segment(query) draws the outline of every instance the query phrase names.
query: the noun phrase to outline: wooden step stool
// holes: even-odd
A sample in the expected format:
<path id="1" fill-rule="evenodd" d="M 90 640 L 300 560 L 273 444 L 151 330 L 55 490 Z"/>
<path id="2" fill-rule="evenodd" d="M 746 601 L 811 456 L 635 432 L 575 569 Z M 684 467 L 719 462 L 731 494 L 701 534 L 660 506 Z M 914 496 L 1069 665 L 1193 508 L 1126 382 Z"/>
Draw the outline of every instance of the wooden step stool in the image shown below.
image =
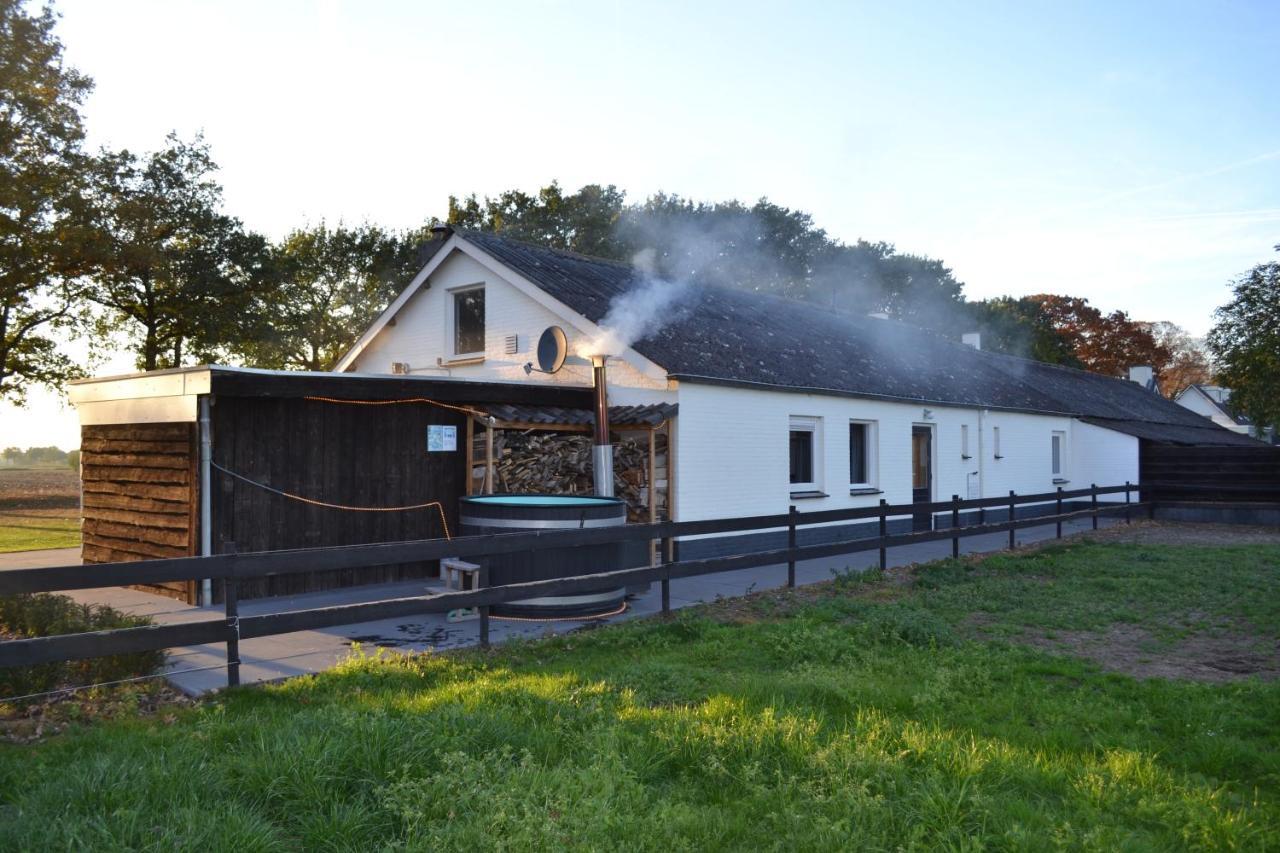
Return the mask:
<path id="1" fill-rule="evenodd" d="M 442 558 L 440 562 L 442 575 L 446 590 L 462 591 L 476 589 L 479 578 L 480 566 L 457 558 Z M 478 608 L 461 608 L 448 611 L 446 616 L 447 622 L 456 622 L 467 621 L 480 618 Z"/>

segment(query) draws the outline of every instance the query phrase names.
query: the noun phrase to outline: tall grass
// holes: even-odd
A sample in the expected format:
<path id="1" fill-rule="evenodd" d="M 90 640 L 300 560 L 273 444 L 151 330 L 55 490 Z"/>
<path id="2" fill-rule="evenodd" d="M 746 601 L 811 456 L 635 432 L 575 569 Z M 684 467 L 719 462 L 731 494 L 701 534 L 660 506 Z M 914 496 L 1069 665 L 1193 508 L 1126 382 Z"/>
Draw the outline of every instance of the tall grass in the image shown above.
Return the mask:
<path id="1" fill-rule="evenodd" d="M 950 563 L 923 571 L 918 587 L 897 598 L 856 596 L 847 584 L 815 602 L 784 604 L 782 617 L 738 625 L 713 608 L 662 622 L 637 623 L 503 648 L 490 654 L 356 656 L 331 673 L 229 694 L 169 724 L 132 722 L 98 726 L 35 748 L 0 748 L 0 849 L 45 849 L 445 850 L 943 849 L 1267 849 L 1280 843 L 1280 688 L 1254 679 L 1227 685 L 1138 680 L 1102 672 L 1086 662 L 975 635 L 965 618 L 975 600 L 996 608 L 995 623 L 1008 628 L 1056 619 L 1045 608 L 1070 614 L 1142 549 L 1086 546 L 1056 552 L 1049 558 L 1005 557 L 976 568 Z M 1172 586 L 1203 582 L 1178 553 L 1135 576 L 1135 589 L 1179 602 Z M 1270 591 L 1279 550 L 1243 549 L 1201 564 L 1205 571 L 1238 571 Z M 1042 583 L 1049 572 L 1058 594 L 1018 603 L 995 590 L 1001 584 Z M 1229 607 L 1230 592 L 1202 596 L 1198 606 Z M 1263 623 L 1278 604 L 1273 596 L 1253 613 Z M 1148 605 L 1134 601 L 1115 608 L 1140 614 Z"/>

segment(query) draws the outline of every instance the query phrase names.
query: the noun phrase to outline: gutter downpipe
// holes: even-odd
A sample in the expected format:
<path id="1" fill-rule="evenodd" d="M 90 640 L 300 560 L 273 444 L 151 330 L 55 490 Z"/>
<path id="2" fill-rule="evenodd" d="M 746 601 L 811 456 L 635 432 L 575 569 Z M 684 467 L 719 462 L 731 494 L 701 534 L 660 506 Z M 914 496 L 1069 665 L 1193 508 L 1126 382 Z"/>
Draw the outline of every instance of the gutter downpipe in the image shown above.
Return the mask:
<path id="1" fill-rule="evenodd" d="M 202 395 L 199 400 L 200 466 L 200 555 L 207 556 L 212 554 L 211 504 L 211 436 L 210 399 L 209 395 Z M 201 583 L 201 606 L 207 607 L 212 605 L 212 582 L 210 578 L 204 578 Z"/>
<path id="2" fill-rule="evenodd" d="M 985 489 L 985 461 L 986 459 L 984 450 L 985 444 L 985 425 L 984 421 L 987 410 L 981 407 L 978 411 L 978 473 L 979 498 L 986 498 Z"/>

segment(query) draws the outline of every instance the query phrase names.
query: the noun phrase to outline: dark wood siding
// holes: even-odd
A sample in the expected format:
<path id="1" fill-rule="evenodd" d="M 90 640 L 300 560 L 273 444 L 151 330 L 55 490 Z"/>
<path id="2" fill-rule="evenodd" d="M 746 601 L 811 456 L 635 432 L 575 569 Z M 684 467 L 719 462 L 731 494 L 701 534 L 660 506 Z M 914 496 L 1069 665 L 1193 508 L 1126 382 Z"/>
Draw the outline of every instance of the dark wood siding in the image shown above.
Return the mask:
<path id="1" fill-rule="evenodd" d="M 85 563 L 97 563 L 188 556 L 198 552 L 195 424 L 185 423 L 82 426 L 81 455 L 83 487 L 82 531 L 83 535 L 82 556 Z M 193 601 L 194 582 L 185 581 L 149 589 Z"/>
<path id="2" fill-rule="evenodd" d="M 1264 446 L 1184 446 L 1159 444 L 1143 440 L 1140 449 L 1140 480 L 1143 485 L 1144 499 L 1167 500 L 1236 501 L 1280 501 L 1280 448 Z"/>
<path id="3" fill-rule="evenodd" d="M 292 398 L 224 397 L 216 397 L 212 409 L 214 462 L 240 475 L 284 492 L 328 503 L 362 507 L 402 506 L 440 501 L 451 532 L 456 531 L 457 499 L 465 493 L 465 414 L 426 403 L 363 405 Z M 438 538 L 446 534 L 439 509 L 431 508 L 394 512 L 368 512 L 320 507 L 273 493 L 215 470 L 213 474 L 213 547 L 223 552 L 230 542 L 241 552 Z M 243 597 L 283 595 L 368 583 L 425 577 L 438 571 L 434 563 L 271 577 L 242 586 Z M 435 424 L 457 427 L 457 449 L 451 452 L 427 452 L 428 426 Z"/>

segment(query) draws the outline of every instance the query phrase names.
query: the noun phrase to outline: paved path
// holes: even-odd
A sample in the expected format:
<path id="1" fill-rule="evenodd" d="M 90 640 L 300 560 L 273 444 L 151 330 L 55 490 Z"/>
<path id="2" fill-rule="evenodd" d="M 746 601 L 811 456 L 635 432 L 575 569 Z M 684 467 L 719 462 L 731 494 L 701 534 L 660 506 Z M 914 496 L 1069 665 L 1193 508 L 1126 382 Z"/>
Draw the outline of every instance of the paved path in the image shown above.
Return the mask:
<path id="1" fill-rule="evenodd" d="M 81 561 L 80 547 L 68 548 L 13 552 L 0 554 L 0 571 L 8 569 L 50 567 L 75 564 Z"/>
<path id="2" fill-rule="evenodd" d="M 474 621 L 448 623 L 443 615 L 424 615 L 242 641 L 240 648 L 242 684 L 269 681 L 326 670 L 350 654 L 352 645 L 416 651 L 464 647 L 477 644 L 478 624 Z M 671 607 L 679 608 L 785 585 L 786 567 L 782 564 L 677 580 L 671 582 Z M 429 589 L 440 589 L 439 582 L 412 581 L 240 602 L 241 616 L 418 595 Z M 77 601 L 106 604 L 127 612 L 151 616 L 159 625 L 220 617 L 221 609 L 196 607 L 168 598 L 124 587 L 68 592 Z M 181 689 L 194 695 L 225 686 L 225 645 L 213 644 L 171 650 L 168 661 L 169 680 Z M 835 572 L 867 570 L 877 564 L 879 554 L 875 550 L 803 562 L 797 565 L 797 584 L 809 584 L 831 579 Z M 490 639 L 496 643 L 517 637 L 530 638 L 573 630 L 585 624 L 580 621 L 532 622 L 492 618 Z M 950 540 L 889 548 L 889 564 L 895 567 L 950 556 Z M 614 620 L 644 617 L 660 612 L 660 588 L 656 583 L 648 592 L 633 599 L 627 612 Z M 961 540 L 961 553 L 984 553 L 1007 548 L 1007 532 L 967 537 Z M 56 565 L 79 561 L 76 548 L 49 552 L 28 552 L 33 564 Z M 1018 544 L 1053 539 L 1054 527 L 1050 524 L 1017 530 Z M 1088 530 L 1088 519 L 1064 524 L 1064 534 Z M 1104 518 L 1099 521 L 1104 527 L 1123 522 Z M 0 560 L 0 569 L 19 567 Z"/>

